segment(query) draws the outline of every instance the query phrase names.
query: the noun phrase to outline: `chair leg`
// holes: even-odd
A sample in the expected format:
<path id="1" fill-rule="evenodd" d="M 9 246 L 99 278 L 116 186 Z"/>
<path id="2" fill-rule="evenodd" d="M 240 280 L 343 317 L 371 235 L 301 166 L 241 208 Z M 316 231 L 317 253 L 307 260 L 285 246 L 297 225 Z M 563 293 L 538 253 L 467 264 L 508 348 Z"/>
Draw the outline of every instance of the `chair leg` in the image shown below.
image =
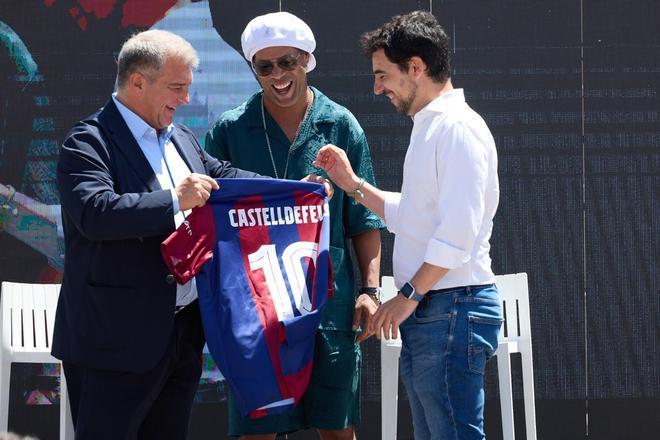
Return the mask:
<path id="1" fill-rule="evenodd" d="M 382 440 L 396 440 L 397 432 L 397 415 L 398 393 L 398 362 L 401 349 L 401 345 L 391 344 L 386 341 L 381 343 L 381 420 Z"/>
<path id="2" fill-rule="evenodd" d="M 9 407 L 10 389 L 11 362 L 6 361 L 7 357 L 5 352 L 4 355 L 0 354 L 1 359 L 0 360 L 0 432 L 4 432 L 8 431 Z"/>
<path id="3" fill-rule="evenodd" d="M 497 355 L 500 400 L 501 406 L 503 440 L 515 440 L 514 420 L 511 371 L 511 356 L 508 345 L 504 342 L 499 345 Z"/>
<path id="4" fill-rule="evenodd" d="M 60 436 L 60 440 L 74 440 L 74 431 L 72 417 L 68 395 L 68 390 L 66 385 L 66 381 L 64 373 L 63 367 L 60 363 L 60 376 L 61 380 L 60 385 Z"/>
<path id="5" fill-rule="evenodd" d="M 536 429 L 535 406 L 533 369 L 533 365 L 531 351 L 531 346 L 526 350 L 521 350 L 521 357 L 523 381 L 524 407 L 525 414 L 526 436 L 528 440 L 536 440 Z"/>

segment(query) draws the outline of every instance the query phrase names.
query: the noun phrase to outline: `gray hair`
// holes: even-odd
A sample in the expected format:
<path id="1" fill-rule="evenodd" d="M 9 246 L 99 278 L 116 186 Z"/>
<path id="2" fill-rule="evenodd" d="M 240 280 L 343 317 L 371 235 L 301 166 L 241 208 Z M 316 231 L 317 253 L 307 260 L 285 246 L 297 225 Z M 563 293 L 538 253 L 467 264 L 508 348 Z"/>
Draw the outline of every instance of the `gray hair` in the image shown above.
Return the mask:
<path id="1" fill-rule="evenodd" d="M 35 437 L 18 435 L 12 432 L 0 432 L 0 440 L 39 440 Z"/>
<path id="2" fill-rule="evenodd" d="M 117 61 L 118 67 L 115 89 L 123 87 L 133 73 L 139 72 L 146 76 L 149 80 L 153 80 L 168 58 L 177 58 L 192 69 L 196 68 L 199 64 L 199 58 L 196 51 L 190 43 L 178 35 L 164 30 L 150 30 L 134 34 L 124 43 L 119 53 Z"/>

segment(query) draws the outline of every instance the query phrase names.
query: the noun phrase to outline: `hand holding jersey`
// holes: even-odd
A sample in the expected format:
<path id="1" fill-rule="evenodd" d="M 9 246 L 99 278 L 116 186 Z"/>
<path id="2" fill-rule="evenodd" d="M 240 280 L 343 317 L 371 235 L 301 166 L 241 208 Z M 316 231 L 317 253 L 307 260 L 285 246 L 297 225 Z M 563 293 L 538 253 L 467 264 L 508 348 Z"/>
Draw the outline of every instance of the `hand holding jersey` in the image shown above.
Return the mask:
<path id="1" fill-rule="evenodd" d="M 328 200 L 331 200 L 334 194 L 334 188 L 330 180 L 324 178 L 314 173 L 312 173 L 299 180 L 306 182 L 312 182 L 321 183 L 324 187 L 326 193 L 328 197 Z"/>
<path id="2" fill-rule="evenodd" d="M 217 182 L 212 178 L 206 175 L 196 173 L 192 173 L 181 182 L 175 189 L 181 211 L 186 211 L 190 209 L 203 206 L 209 198 L 211 191 L 219 189 Z"/>

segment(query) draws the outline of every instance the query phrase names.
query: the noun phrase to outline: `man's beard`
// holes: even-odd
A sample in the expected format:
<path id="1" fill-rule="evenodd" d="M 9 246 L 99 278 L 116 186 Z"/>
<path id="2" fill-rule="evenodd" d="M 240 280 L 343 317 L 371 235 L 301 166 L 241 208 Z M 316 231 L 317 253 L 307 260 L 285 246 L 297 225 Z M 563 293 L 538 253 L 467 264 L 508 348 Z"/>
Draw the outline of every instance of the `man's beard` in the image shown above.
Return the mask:
<path id="1" fill-rule="evenodd" d="M 409 112 L 416 97 L 417 88 L 417 84 L 413 84 L 413 88 L 406 98 L 402 97 L 398 105 L 395 106 L 396 110 L 401 113 L 405 115 L 410 116 Z"/>

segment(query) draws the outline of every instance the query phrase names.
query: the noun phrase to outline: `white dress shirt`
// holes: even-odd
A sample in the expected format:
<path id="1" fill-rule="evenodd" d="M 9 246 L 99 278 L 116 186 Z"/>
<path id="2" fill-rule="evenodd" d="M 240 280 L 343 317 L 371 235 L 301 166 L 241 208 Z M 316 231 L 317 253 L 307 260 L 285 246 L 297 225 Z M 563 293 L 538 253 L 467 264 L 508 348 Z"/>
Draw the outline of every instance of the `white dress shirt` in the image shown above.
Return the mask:
<path id="1" fill-rule="evenodd" d="M 489 284 L 495 280 L 491 267 L 489 240 L 499 199 L 499 187 L 497 173 L 497 155 L 494 140 L 484 120 L 466 104 L 462 89 L 456 89 L 439 96 L 414 115 L 414 123 L 404 163 L 401 193 L 385 192 L 384 219 L 389 230 L 395 234 L 393 265 L 395 284 L 400 287 L 414 276 L 424 262 L 450 270 L 433 286 L 432 290 L 463 286 Z"/>
<path id="2" fill-rule="evenodd" d="M 170 139 L 174 129 L 173 123 L 159 133 L 139 116 L 119 101 L 114 93 L 112 97 L 120 113 L 154 172 L 162 189 L 170 189 L 172 197 L 175 227 L 179 227 L 191 211 L 184 212 L 180 211 L 178 199 L 174 188 L 192 173 L 181 157 Z M 176 305 L 183 306 L 188 304 L 198 297 L 194 278 L 184 285 L 177 285 L 177 296 Z"/>

